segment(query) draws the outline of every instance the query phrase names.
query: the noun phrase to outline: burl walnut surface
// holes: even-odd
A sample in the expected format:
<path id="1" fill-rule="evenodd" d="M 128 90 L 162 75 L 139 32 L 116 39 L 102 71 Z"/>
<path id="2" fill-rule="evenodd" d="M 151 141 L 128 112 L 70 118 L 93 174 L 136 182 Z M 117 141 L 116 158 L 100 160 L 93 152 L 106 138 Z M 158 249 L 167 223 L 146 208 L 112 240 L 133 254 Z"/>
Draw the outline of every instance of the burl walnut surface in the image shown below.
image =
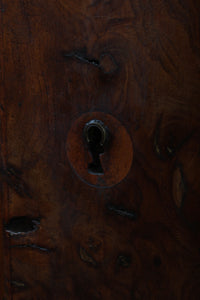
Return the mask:
<path id="1" fill-rule="evenodd" d="M 130 300 L 196 300 L 200 299 L 200 119 L 200 0 L 33 0 L 0 0 L 0 9 L 0 205 L 0 300 Z M 68 133 L 72 125 L 82 114 L 96 111 L 112 115 L 125 127 L 131 138 L 133 147 L 133 158 L 131 167 L 126 177 L 116 185 L 109 188 L 95 188 L 82 181 L 73 170 L 68 159 L 66 145 Z M 116 164 L 124 157 L 118 157 Z"/>

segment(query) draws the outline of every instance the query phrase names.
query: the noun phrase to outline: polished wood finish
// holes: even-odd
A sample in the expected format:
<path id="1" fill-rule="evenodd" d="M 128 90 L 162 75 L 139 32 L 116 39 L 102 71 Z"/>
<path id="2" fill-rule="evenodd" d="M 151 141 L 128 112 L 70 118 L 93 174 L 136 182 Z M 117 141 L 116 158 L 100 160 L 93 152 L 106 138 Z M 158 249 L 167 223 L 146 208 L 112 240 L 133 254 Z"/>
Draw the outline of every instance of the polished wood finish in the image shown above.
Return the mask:
<path id="1" fill-rule="evenodd" d="M 196 0 L 126 0 L 122 1 L 78 0 L 26 0 L 0 0 L 0 49 L 1 53 L 0 70 L 1 81 L 0 94 L 1 138 L 0 175 L 1 180 L 0 239 L 0 295 L 1 300 L 92 299 L 145 299 L 196 300 L 200 298 L 200 191 L 199 180 L 200 146 L 199 142 L 200 132 L 200 31 L 200 2 Z M 127 177 L 111 188 L 94 188 L 81 181 L 73 171 L 68 160 L 66 147 L 67 135 L 73 123 L 83 114 L 90 111 L 98 111 L 113 115 L 127 129 L 133 144 L 133 162 Z"/>

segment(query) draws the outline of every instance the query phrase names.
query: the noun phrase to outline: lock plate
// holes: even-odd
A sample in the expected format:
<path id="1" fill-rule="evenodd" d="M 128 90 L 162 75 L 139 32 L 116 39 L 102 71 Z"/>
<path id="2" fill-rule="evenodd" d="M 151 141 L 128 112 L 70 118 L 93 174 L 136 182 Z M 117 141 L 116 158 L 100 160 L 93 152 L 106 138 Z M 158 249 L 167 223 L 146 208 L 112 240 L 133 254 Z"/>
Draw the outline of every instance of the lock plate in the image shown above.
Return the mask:
<path id="1" fill-rule="evenodd" d="M 72 125 L 68 133 L 66 146 L 67 150 L 67 155 L 71 166 L 75 173 L 85 182 L 90 185 L 97 187 L 110 187 L 115 185 L 124 179 L 127 175 L 131 167 L 133 156 L 133 148 L 131 139 L 125 127 L 115 118 L 112 115 L 101 112 L 91 112 L 82 115 L 72 123 Z M 91 127 L 96 134 L 95 138 L 97 138 L 96 142 L 98 142 L 103 148 L 99 150 L 98 157 L 93 157 L 95 155 L 89 146 L 90 142 L 90 137 L 86 135 Z M 90 165 L 95 161 L 97 164 L 97 168 L 95 173 L 94 165 Z M 98 131 L 99 129 L 99 138 L 98 135 Z M 94 131 L 96 126 L 96 132 Z"/>

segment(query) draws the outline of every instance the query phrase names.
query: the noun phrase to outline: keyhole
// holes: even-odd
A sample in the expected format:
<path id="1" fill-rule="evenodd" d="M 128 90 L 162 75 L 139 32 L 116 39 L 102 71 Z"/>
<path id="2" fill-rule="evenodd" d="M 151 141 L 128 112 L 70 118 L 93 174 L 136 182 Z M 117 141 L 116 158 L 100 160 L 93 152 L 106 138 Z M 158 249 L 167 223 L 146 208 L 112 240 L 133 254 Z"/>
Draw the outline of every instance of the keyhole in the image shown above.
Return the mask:
<path id="1" fill-rule="evenodd" d="M 107 128 L 103 123 L 102 121 L 98 120 L 92 120 L 85 125 L 84 130 L 84 135 L 87 145 L 92 157 L 92 161 L 88 165 L 88 171 L 90 174 L 97 175 L 103 175 L 104 171 L 102 167 L 100 159 L 100 155 L 104 153 L 104 148 L 107 142 L 108 136 L 108 132 Z"/>

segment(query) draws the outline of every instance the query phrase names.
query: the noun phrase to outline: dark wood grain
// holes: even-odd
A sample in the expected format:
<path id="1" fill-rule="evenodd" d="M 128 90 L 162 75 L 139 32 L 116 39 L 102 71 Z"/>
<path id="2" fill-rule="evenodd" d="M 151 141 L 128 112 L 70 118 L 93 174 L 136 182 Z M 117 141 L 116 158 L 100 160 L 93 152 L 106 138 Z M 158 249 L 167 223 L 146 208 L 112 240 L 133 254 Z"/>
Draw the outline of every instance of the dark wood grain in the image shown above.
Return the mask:
<path id="1" fill-rule="evenodd" d="M 0 0 L 0 81 L 0 139 L 1 143 L 0 166 L 0 194 L 1 198 L 0 221 L 0 296 L 1 300 L 94 299 L 145 299 L 196 300 L 200 298 L 200 167 L 200 100 L 200 2 L 196 0 L 112 0 L 108 1 L 92 0 L 26 0 Z M 68 132 L 72 125 L 82 114 L 96 111 L 110 114 L 125 127 L 133 142 L 133 159 L 132 166 L 126 178 L 111 188 L 99 189 L 88 185 L 79 179 L 72 169 L 68 160 L 66 146 Z M 17 217 L 25 217 L 29 220 L 40 220 L 37 230 L 24 232 L 20 235 L 10 235 L 5 226 Z"/>

